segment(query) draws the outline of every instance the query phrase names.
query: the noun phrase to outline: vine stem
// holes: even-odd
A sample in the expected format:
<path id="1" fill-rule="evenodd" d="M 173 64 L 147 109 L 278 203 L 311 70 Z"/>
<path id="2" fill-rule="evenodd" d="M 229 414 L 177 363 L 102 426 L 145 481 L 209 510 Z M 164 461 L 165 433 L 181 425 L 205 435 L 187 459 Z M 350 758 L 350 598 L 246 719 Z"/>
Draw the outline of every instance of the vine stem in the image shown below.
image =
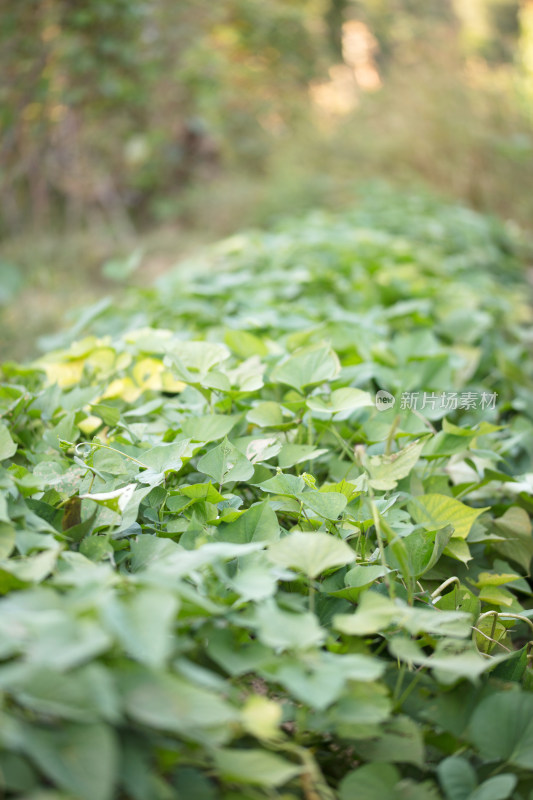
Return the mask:
<path id="1" fill-rule="evenodd" d="M 533 632 L 533 622 L 526 616 L 509 612 L 499 612 L 493 609 L 480 615 L 472 629 L 473 633 L 472 637 L 475 645 L 476 643 L 476 633 L 498 645 L 508 652 L 512 652 L 507 647 L 497 640 L 493 639 L 498 619 L 515 619 L 527 623 Z M 481 631 L 478 626 L 481 620 L 482 620 L 491 616 L 493 617 L 493 622 L 490 636 Z M 483 655 L 490 656 L 488 652 L 482 652 Z"/>
<path id="2" fill-rule="evenodd" d="M 498 617 L 502 619 L 516 619 L 524 622 L 528 624 L 533 632 L 533 621 L 526 616 L 509 612 L 499 612 L 495 610 L 490 610 L 485 612 L 478 617 L 477 624 L 483 619 L 489 616 L 494 616 Z"/>
<path id="3" fill-rule="evenodd" d="M 385 571 L 384 580 L 388 590 L 391 599 L 395 599 L 395 593 L 393 585 L 390 579 L 386 558 L 380 519 L 379 512 L 374 499 L 374 494 L 370 486 L 369 489 L 369 494 L 372 513 L 376 534 L 381 563 Z"/>
<path id="4" fill-rule="evenodd" d="M 456 587 L 455 592 L 460 586 L 460 579 L 456 576 L 452 576 L 446 580 L 438 586 L 436 590 L 431 594 L 431 599 L 433 603 L 437 602 L 440 598 L 442 593 L 446 588 L 452 584 L 455 584 Z M 455 605 L 457 609 L 457 595 Z"/>
<path id="5" fill-rule="evenodd" d="M 386 441 L 385 454 L 389 456 L 392 448 L 392 443 L 394 439 L 394 436 L 399 425 L 401 421 L 401 416 L 397 415 L 394 420 L 392 424 Z"/>
<path id="6" fill-rule="evenodd" d="M 78 448 L 80 445 L 87 444 L 92 449 L 93 447 L 106 449 L 115 452 L 124 457 L 144 468 L 149 469 L 148 465 L 133 457 L 111 446 L 98 442 L 92 441 L 94 442 L 80 443 L 75 445 L 76 455 L 82 455 Z"/>
<path id="7" fill-rule="evenodd" d="M 496 639 L 491 638 L 488 634 L 485 633 L 475 626 L 472 627 L 473 632 L 478 634 L 487 640 L 499 646 L 504 650 L 509 653 L 513 652 L 512 651 Z M 488 658 L 492 658 L 491 654 L 484 651 L 480 651 L 480 654 Z"/>
<path id="8" fill-rule="evenodd" d="M 354 457 L 352 449 L 348 445 L 346 441 L 343 438 L 338 432 L 334 426 L 327 429 L 332 432 L 339 442 L 345 454 L 353 461 Z"/>
<path id="9" fill-rule="evenodd" d="M 315 587 L 314 587 L 312 579 L 310 579 L 309 582 L 309 592 L 308 596 L 309 602 L 309 610 L 314 613 L 315 609 Z"/>
<path id="10" fill-rule="evenodd" d="M 410 683 L 406 688 L 401 696 L 397 699 L 396 704 L 396 708 L 400 709 L 407 698 L 415 688 L 419 680 L 422 675 L 423 665 L 421 665 L 415 670 L 415 674 L 412 681 Z"/>

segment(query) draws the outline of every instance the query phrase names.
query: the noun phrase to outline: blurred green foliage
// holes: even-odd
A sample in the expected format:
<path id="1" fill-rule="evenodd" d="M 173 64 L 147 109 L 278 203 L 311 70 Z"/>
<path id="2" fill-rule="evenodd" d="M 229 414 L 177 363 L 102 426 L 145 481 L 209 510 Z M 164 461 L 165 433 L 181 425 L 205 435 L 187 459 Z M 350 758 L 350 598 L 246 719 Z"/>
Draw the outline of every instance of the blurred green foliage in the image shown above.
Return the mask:
<path id="1" fill-rule="evenodd" d="M 532 536 L 533 364 L 531 357 L 531 292 L 522 273 L 522 241 L 503 225 L 469 209 L 412 195 L 377 192 L 357 208 L 337 215 L 322 211 L 225 239 L 143 290 L 124 287 L 121 297 L 84 307 L 70 329 L 44 342 L 45 355 L 31 364 L 5 363 L 0 369 L 0 792 L 5 800 L 484 800 L 531 800 L 533 792 Z M 128 262 L 107 262 L 107 276 L 117 280 L 136 270 L 135 255 Z"/>
<path id="2" fill-rule="evenodd" d="M 144 212 L 153 192 L 182 188 L 200 163 L 214 168 L 224 150 L 253 163 L 265 149 L 260 122 L 263 116 L 282 112 L 287 119 L 298 106 L 292 99 L 320 69 L 320 35 L 313 35 L 312 25 L 320 16 L 313 2 L 260 4 L 252 0 L 233 0 L 219 4 L 197 1 L 92 0 L 80 7 L 56 0 L 23 0 L 7 10 L 0 23 L 1 71 L 6 78 L 1 93 L 0 121 L 3 132 L 1 162 L 3 175 L 2 208 L 6 228 L 18 228 L 31 216 L 41 221 L 55 211 L 79 221 L 94 206 L 104 213 Z"/>
<path id="3" fill-rule="evenodd" d="M 301 214 L 317 206 L 340 211 L 365 193 L 369 180 L 384 179 L 402 189 L 422 189 L 531 228 L 533 200 L 533 3 L 528 0 L 296 0 L 264 4 L 256 0 L 129 0 L 91 0 L 75 4 L 62 0 L 19 0 L 4 7 L 0 16 L 0 263 L 0 358 L 24 358 L 34 351 L 36 337 L 60 327 L 64 311 L 94 299 L 117 284 L 105 264 L 127 264 L 131 252 L 143 252 L 142 266 L 127 279 L 144 285 L 193 248 L 248 226 L 267 226 L 288 213 Z"/>
<path id="4" fill-rule="evenodd" d="M 90 0 L 81 5 L 59 0 L 20 0 L 3 11 L 0 21 L 0 178 L 0 231 L 9 234 L 25 229 L 29 223 L 68 225 L 109 222 L 130 233 L 134 225 L 178 218 L 195 206 L 195 188 L 244 174 L 249 180 L 272 175 L 280 161 L 279 177 L 288 174 L 295 149 L 307 157 L 307 172 L 335 172 L 338 146 L 351 158 L 351 177 L 357 178 L 369 160 L 378 176 L 391 171 L 387 153 L 380 149 L 378 116 L 393 116 L 387 131 L 394 157 L 413 175 L 442 189 L 438 155 L 449 158 L 448 172 L 464 172 L 464 159 L 454 160 L 452 151 L 470 152 L 469 176 L 486 169 L 485 150 L 480 160 L 469 130 L 488 125 L 492 135 L 487 154 L 499 173 L 488 198 L 473 198 L 460 189 L 462 198 L 500 212 L 500 186 L 514 184 L 513 164 L 531 156 L 531 73 L 533 29 L 531 4 L 523 0 L 296 0 L 264 4 L 254 0 L 179 0 Z M 433 131 L 421 130 L 424 165 L 416 162 L 410 144 L 417 137 L 420 112 L 411 102 L 420 97 L 423 115 L 446 116 L 449 122 Z M 323 105 L 325 95 L 340 91 L 351 94 L 341 118 Z M 508 211 L 512 217 L 528 219 L 531 206 L 517 201 Z M 356 34 L 347 50 L 346 30 Z M 310 163 L 321 147 L 320 163 Z M 402 130 L 409 131 L 407 147 Z"/>

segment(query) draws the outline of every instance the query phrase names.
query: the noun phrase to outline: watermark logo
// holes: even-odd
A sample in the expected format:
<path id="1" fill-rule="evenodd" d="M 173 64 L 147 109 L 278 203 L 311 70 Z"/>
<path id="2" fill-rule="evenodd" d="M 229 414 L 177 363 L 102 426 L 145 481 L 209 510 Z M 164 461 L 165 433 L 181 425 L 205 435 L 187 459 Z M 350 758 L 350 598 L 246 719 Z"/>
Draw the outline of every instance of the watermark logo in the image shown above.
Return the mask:
<path id="1" fill-rule="evenodd" d="M 394 406 L 395 402 L 395 397 L 390 393 L 384 390 L 379 390 L 376 394 L 375 399 L 375 403 L 377 410 L 382 411 L 388 410 Z"/>
<path id="2" fill-rule="evenodd" d="M 497 400 L 497 393 L 467 391 L 463 392 L 444 391 L 440 393 L 420 391 L 414 392 L 401 392 L 399 408 L 420 411 L 426 409 L 434 411 L 474 410 L 478 409 L 485 410 L 495 409 Z M 390 393 L 384 390 L 379 390 L 375 398 L 375 404 L 378 411 L 384 411 L 393 407 L 397 399 Z"/>

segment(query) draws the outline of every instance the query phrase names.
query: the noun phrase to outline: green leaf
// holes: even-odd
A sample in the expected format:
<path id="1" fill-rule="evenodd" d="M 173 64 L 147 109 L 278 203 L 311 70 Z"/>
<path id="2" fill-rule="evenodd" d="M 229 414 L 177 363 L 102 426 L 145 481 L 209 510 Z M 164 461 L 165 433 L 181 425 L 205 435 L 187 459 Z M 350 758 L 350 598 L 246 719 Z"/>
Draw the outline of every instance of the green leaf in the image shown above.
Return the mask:
<path id="1" fill-rule="evenodd" d="M 260 484 L 260 488 L 264 491 L 276 494 L 294 496 L 303 491 L 305 484 L 303 478 L 289 474 L 278 474 Z"/>
<path id="2" fill-rule="evenodd" d="M 381 490 L 389 490 L 395 488 L 397 481 L 407 476 L 411 471 L 418 461 L 425 442 L 414 442 L 397 453 L 391 455 L 373 456 L 368 459 L 367 465 L 370 475 L 370 484 L 374 489 Z"/>
<path id="3" fill-rule="evenodd" d="M 296 699 L 316 709 L 323 710 L 336 701 L 343 693 L 348 681 L 372 683 L 383 674 L 384 664 L 372 657 L 359 654 L 351 654 L 341 655 L 325 652 L 319 658 L 315 656 L 295 658 L 291 660 L 287 657 L 273 667 L 261 670 L 272 680 L 281 683 L 291 694 Z"/>
<path id="4" fill-rule="evenodd" d="M 437 772 L 440 783 L 445 793 L 447 800 L 468 800 L 476 787 L 478 782 L 476 773 L 472 766 L 465 759 L 458 756 L 453 756 L 443 760 L 437 767 Z"/>
<path id="5" fill-rule="evenodd" d="M 333 624 L 336 629 L 346 634 L 360 636 L 375 633 L 386 629 L 396 620 L 401 612 L 394 602 L 380 594 L 368 590 L 362 597 L 355 614 L 339 614 L 334 617 Z"/>
<path id="6" fill-rule="evenodd" d="M 194 800 L 218 800 L 219 796 L 214 780 L 210 778 L 198 769 L 184 766 L 179 768 L 175 773 L 173 779 L 173 784 L 177 790 L 179 798 L 194 798 Z M 150 794 L 145 799 L 150 800 Z"/>
<path id="7" fill-rule="evenodd" d="M 85 537 L 81 543 L 79 548 L 79 552 L 92 561 L 97 562 L 112 557 L 114 552 L 107 535 L 95 535 L 95 536 Z"/>
<path id="8" fill-rule="evenodd" d="M 35 713 L 71 721 L 95 722 L 102 718 L 115 723 L 120 719 L 117 701 L 109 674 L 100 664 L 92 664 L 59 676 L 56 670 L 40 666 L 27 666 L 21 669 L 10 683 L 4 672 L 3 684 L 20 705 Z"/>
<path id="9" fill-rule="evenodd" d="M 248 698 L 242 713 L 243 725 L 247 732 L 259 739 L 268 741 L 279 738 L 280 733 L 279 726 L 282 720 L 282 716 L 283 712 L 282 707 L 279 703 L 259 695 L 253 695 Z"/>
<path id="10" fill-rule="evenodd" d="M 250 460 L 253 465 L 264 461 L 267 461 L 280 453 L 282 446 L 281 442 L 275 437 L 263 437 L 261 438 L 254 438 L 248 442 L 245 455 Z"/>
<path id="11" fill-rule="evenodd" d="M 4 522 L 0 522 L 0 560 L 6 559 L 12 552 L 15 546 L 15 530 L 13 526 Z"/>
<path id="12" fill-rule="evenodd" d="M 193 738 L 201 737 L 202 730 L 222 726 L 227 726 L 238 719 L 238 712 L 214 692 L 196 686 L 174 675 L 161 673 L 136 672 L 124 675 L 123 683 L 126 711 L 132 719 L 152 728 L 176 733 Z"/>
<path id="13" fill-rule="evenodd" d="M 240 596 L 242 600 L 247 601 L 251 600 L 258 601 L 274 595 L 277 587 L 277 579 L 273 573 L 272 568 L 260 561 L 251 561 L 240 567 L 231 582 L 232 587 Z"/>
<path id="14" fill-rule="evenodd" d="M 188 440 L 183 440 L 159 445 L 142 453 L 139 459 L 145 465 L 156 473 L 174 471 L 178 471 L 181 467 L 183 462 L 182 459 L 188 451 L 189 444 Z"/>
<path id="15" fill-rule="evenodd" d="M 418 578 L 434 567 L 443 553 L 451 538 L 453 529 L 449 526 L 437 532 L 416 531 L 401 540 L 406 551 L 409 564 L 409 570 L 411 574 Z M 387 548 L 387 559 L 390 566 L 399 569 L 399 564 L 392 549 L 389 553 Z"/>
<path id="16" fill-rule="evenodd" d="M 214 760 L 218 771 L 223 779 L 234 783 L 256 785 L 272 788 L 284 785 L 302 772 L 302 768 L 270 752 L 259 749 L 219 749 L 214 752 Z"/>
<path id="17" fill-rule="evenodd" d="M 403 636 L 394 636 L 389 645 L 389 649 L 392 655 L 408 664 L 424 666 L 434 669 L 439 681 L 444 684 L 453 683 L 462 678 L 474 682 L 485 672 L 492 668 L 497 661 L 502 661 L 505 657 L 496 658 L 492 661 L 483 658 L 470 642 L 460 643 L 453 641 L 442 640 L 442 644 L 438 646 L 433 654 L 429 656 L 424 653 L 414 641 Z"/>
<path id="18" fill-rule="evenodd" d="M 321 628 L 315 615 L 309 612 L 298 613 L 283 611 L 273 600 L 269 599 L 256 609 L 255 617 L 258 629 L 258 635 L 261 642 L 275 649 L 284 650 L 290 649 L 303 650 L 322 644 L 325 638 L 325 631 Z"/>
<path id="19" fill-rule="evenodd" d="M 227 672 L 231 675 L 239 675 L 256 670 L 264 664 L 272 660 L 272 651 L 256 640 L 236 641 L 230 630 L 214 629 L 209 635 L 207 645 L 207 651 L 210 657 Z"/>
<path id="20" fill-rule="evenodd" d="M 111 800 L 116 777 L 117 759 L 117 751 L 115 739 L 109 727 L 102 724 L 93 724 L 77 725 L 64 725 L 60 730 L 41 730 L 35 726 L 26 726 L 24 736 L 24 748 L 29 756 L 46 775 L 63 789 L 81 800 Z"/>
<path id="21" fill-rule="evenodd" d="M 266 500 L 252 506 L 239 517 L 236 521 L 220 526 L 218 530 L 219 536 L 223 541 L 241 543 L 267 541 L 278 541 L 280 534 L 280 527 L 275 513 Z"/>
<path id="22" fill-rule="evenodd" d="M 470 622 L 470 615 L 462 612 L 449 612 L 409 606 L 398 600 L 394 601 L 374 591 L 368 590 L 362 596 L 355 614 L 339 614 L 334 619 L 334 628 L 350 635 L 365 635 L 385 630 L 393 624 L 401 626 L 413 634 L 422 633 L 439 633 L 450 636 L 465 637 L 469 635 L 471 629 Z"/>
<path id="23" fill-rule="evenodd" d="M 186 342 L 180 342 L 175 347 L 170 359 L 174 366 L 177 377 L 183 381 L 193 383 L 200 382 L 213 367 L 228 359 L 230 354 L 228 348 L 224 345 L 212 342 L 198 341 L 190 341 Z"/>
<path id="24" fill-rule="evenodd" d="M 239 330 L 227 329 L 224 335 L 224 341 L 232 351 L 243 358 L 248 358 L 255 355 L 264 356 L 268 354 L 268 348 L 262 339 L 246 330 Z"/>
<path id="25" fill-rule="evenodd" d="M 345 565 L 355 560 L 355 553 L 345 542 L 333 536 L 322 532 L 308 533 L 298 531 L 290 534 L 269 547 L 268 556 L 274 563 L 300 570 L 312 579 L 331 568 Z"/>
<path id="26" fill-rule="evenodd" d="M 10 518 L 8 514 L 8 510 L 7 499 L 4 495 L 0 495 L 0 522 L 10 523 Z"/>
<path id="27" fill-rule="evenodd" d="M 91 406 L 91 411 L 102 419 L 105 424 L 112 427 L 117 425 L 120 419 L 120 413 L 119 409 L 105 404 L 96 404 Z"/>
<path id="28" fill-rule="evenodd" d="M 354 602 L 356 601 L 363 590 L 368 587 L 388 573 L 388 569 L 380 565 L 357 565 L 348 571 L 344 578 L 345 588 L 334 590 L 329 593 L 339 597 L 343 597 Z M 328 591 L 324 586 L 324 590 Z"/>
<path id="29" fill-rule="evenodd" d="M 92 493 L 79 495 L 80 499 L 86 499 L 91 500 L 115 512 L 124 512 L 133 497 L 137 485 L 132 483 L 110 492 Z"/>
<path id="30" fill-rule="evenodd" d="M 280 404 L 273 401 L 266 401 L 257 404 L 250 409 L 246 415 L 247 421 L 260 427 L 276 427 L 283 424 L 283 419 L 282 408 Z"/>
<path id="31" fill-rule="evenodd" d="M 533 539 L 531 522 L 526 511 L 520 507 L 512 506 L 500 517 L 494 520 L 495 527 L 499 535 L 505 537 L 504 541 L 494 542 L 493 546 L 501 555 L 517 563 L 529 573 L 533 551 Z"/>
<path id="32" fill-rule="evenodd" d="M 0 568 L 6 572 L 12 575 L 20 581 L 30 583 L 40 583 L 52 572 L 57 560 L 57 551 L 49 550 L 25 557 L 6 559 L 0 563 Z"/>
<path id="33" fill-rule="evenodd" d="M 35 772 L 27 760 L 16 754 L 5 751 L 0 754 L 0 785 L 2 789 L 23 793 L 28 798 L 28 793 L 37 788 L 38 780 Z M 32 800 L 40 800 L 34 794 Z M 0 289 L 0 302 L 2 297 Z"/>
<path id="34" fill-rule="evenodd" d="M 294 495 L 303 505 L 326 519 L 334 521 L 338 518 L 345 508 L 347 504 L 347 500 L 344 494 L 336 492 L 321 492 L 317 490 L 310 490 L 305 492 L 301 492 Z"/>
<path id="35" fill-rule="evenodd" d="M 488 779 L 471 794 L 469 800 L 507 800 L 512 797 L 515 788 L 517 783 L 517 776 L 513 774 L 508 773 L 497 775 Z"/>
<path id="36" fill-rule="evenodd" d="M 528 666 L 528 654 L 527 645 L 522 648 L 514 652 L 502 663 L 498 664 L 492 672 L 492 676 L 500 680 L 507 682 L 513 682 L 520 683 L 526 673 Z M 487 632 L 490 634 L 490 630 Z"/>
<path id="37" fill-rule="evenodd" d="M 244 455 L 225 438 L 222 443 L 208 451 L 198 462 L 198 469 L 205 474 L 212 478 L 220 484 L 231 482 L 245 481 L 251 478 L 254 472 L 254 467 Z"/>
<path id="38" fill-rule="evenodd" d="M 224 497 L 216 489 L 210 482 L 187 485 L 181 485 L 178 490 L 181 496 L 194 500 L 203 500 L 212 504 L 217 504 L 224 501 Z M 181 510 L 181 504 L 175 509 L 172 506 L 173 497 L 167 498 L 167 506 L 170 510 Z"/>
<path id="39" fill-rule="evenodd" d="M 443 552 L 446 555 L 465 564 L 472 560 L 472 557 L 470 549 L 467 543 L 463 539 L 452 537 L 448 542 Z"/>
<path id="40" fill-rule="evenodd" d="M 190 439 L 194 441 L 200 441 L 208 443 L 226 437 L 239 420 L 240 415 L 228 415 L 212 414 L 198 417 L 191 416 L 184 421 L 182 425 L 182 434 Z"/>
<path id="41" fill-rule="evenodd" d="M 396 767 L 389 763 L 374 763 L 365 765 L 349 773 L 342 780 L 339 787 L 339 796 L 341 800 L 379 800 L 386 798 L 397 799 L 395 788 L 401 777 Z"/>
<path id="42" fill-rule="evenodd" d="M 107 627 L 116 637 L 130 656 L 150 667 L 162 667 L 170 654 L 172 646 L 173 625 L 178 606 L 176 597 L 170 593 L 155 589 L 142 589 L 129 598 L 120 599 L 114 597 L 104 605 L 103 614 Z"/>
<path id="43" fill-rule="evenodd" d="M 411 763 L 423 769 L 424 763 L 424 743 L 421 729 L 414 720 L 407 716 L 399 715 L 383 724 L 379 737 L 359 742 L 357 746 L 358 753 L 367 761 L 386 761 L 398 763 Z"/>
<path id="44" fill-rule="evenodd" d="M 305 387 L 333 379 L 339 371 L 340 367 L 338 358 L 331 348 L 324 345 L 315 345 L 311 347 L 301 349 L 277 365 L 273 370 L 270 377 L 272 382 L 287 384 L 300 392 Z"/>
<path id="45" fill-rule="evenodd" d="M 312 446 L 291 444 L 287 444 L 282 446 L 278 456 L 278 461 L 279 465 L 283 470 L 304 462 L 311 461 L 328 452 L 328 449 L 317 449 Z"/>
<path id="46" fill-rule="evenodd" d="M 306 403 L 308 408 L 315 411 L 332 415 L 343 412 L 352 411 L 362 407 L 375 406 L 371 396 L 368 392 L 355 388 L 348 387 L 338 389 L 333 391 L 328 399 L 324 400 L 320 397 L 315 395 L 307 398 Z"/>
<path id="47" fill-rule="evenodd" d="M 13 440 L 7 427 L 0 423 L 0 461 L 10 458 L 17 452 L 17 445 Z"/>
<path id="48" fill-rule="evenodd" d="M 533 761 L 533 696 L 518 690 L 513 691 L 497 692 L 485 698 L 474 711 L 470 725 L 470 739 L 483 758 L 491 762 L 505 761 L 512 765 L 529 770 Z"/>
<path id="49" fill-rule="evenodd" d="M 422 524 L 428 530 L 438 530 L 450 524 L 454 529 L 453 538 L 466 539 L 474 521 L 489 508 L 472 508 L 451 497 L 439 494 L 428 494 L 417 497 L 410 502 L 408 508 L 415 521 Z"/>

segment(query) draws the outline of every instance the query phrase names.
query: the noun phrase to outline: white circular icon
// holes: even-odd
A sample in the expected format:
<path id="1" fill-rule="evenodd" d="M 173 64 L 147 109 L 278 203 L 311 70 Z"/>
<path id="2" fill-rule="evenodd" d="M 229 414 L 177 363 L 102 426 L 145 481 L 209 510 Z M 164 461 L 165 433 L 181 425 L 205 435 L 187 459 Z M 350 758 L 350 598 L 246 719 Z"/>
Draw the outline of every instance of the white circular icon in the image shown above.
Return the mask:
<path id="1" fill-rule="evenodd" d="M 383 390 L 379 390 L 376 394 L 375 399 L 375 404 L 378 411 L 385 411 L 393 407 L 395 403 L 395 397 L 387 391 Z"/>

